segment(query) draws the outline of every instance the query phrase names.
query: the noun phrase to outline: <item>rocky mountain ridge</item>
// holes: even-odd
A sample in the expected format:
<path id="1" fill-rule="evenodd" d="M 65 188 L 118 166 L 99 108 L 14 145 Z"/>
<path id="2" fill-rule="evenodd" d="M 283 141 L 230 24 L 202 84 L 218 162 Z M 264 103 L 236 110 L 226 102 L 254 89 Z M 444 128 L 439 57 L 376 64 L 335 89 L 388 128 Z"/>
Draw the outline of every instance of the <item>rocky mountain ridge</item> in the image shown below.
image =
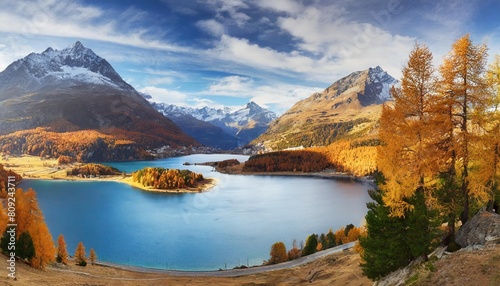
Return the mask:
<path id="1" fill-rule="evenodd" d="M 0 75 L 0 93 L 3 98 L 7 96 L 26 92 L 30 92 L 53 86 L 61 86 L 62 80 L 66 86 L 70 86 L 84 83 L 100 85 L 105 85 L 126 91 L 134 91 L 133 87 L 126 83 L 108 62 L 94 53 L 91 49 L 84 47 L 82 43 L 78 41 L 62 50 L 55 50 L 50 47 L 41 53 L 32 53 L 27 56 L 12 63 Z"/>
<path id="2" fill-rule="evenodd" d="M 399 82 L 378 66 L 366 70 L 354 72 L 338 80 L 322 92 L 313 94 L 309 97 L 296 103 L 294 106 L 272 123 L 268 130 L 258 138 L 253 141 L 254 144 L 261 144 L 269 149 L 276 150 L 294 147 L 325 146 L 340 138 L 362 136 L 376 132 L 378 118 L 380 117 L 382 104 L 390 99 L 389 89 L 394 85 L 398 86 Z"/>
<path id="3" fill-rule="evenodd" d="M 246 144 L 256 138 L 266 130 L 271 122 L 277 118 L 275 113 L 260 106 L 254 102 L 248 102 L 244 108 L 233 110 L 227 107 L 219 109 L 209 107 L 197 108 L 183 107 L 169 104 L 152 102 L 152 104 L 156 109 L 175 122 L 185 131 L 190 134 L 187 130 L 195 123 L 194 119 L 208 123 L 221 129 L 226 134 L 236 139 L 236 146 L 233 145 L 234 142 L 227 135 L 223 140 L 229 140 L 229 144 L 235 148 Z M 209 144 L 222 145 L 217 140 L 211 143 L 207 142 Z M 192 135 L 201 142 L 194 132 Z M 206 134 L 197 133 L 202 137 Z M 193 121 L 188 124 L 188 120 Z"/>

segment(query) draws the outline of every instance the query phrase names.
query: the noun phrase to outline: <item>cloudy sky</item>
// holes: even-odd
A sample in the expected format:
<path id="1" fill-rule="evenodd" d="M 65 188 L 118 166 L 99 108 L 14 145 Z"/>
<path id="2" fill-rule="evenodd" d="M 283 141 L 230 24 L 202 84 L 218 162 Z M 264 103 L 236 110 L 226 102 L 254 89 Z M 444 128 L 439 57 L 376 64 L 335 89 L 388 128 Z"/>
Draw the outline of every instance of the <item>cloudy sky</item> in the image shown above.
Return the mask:
<path id="1" fill-rule="evenodd" d="M 279 113 L 283 112 L 297 101 L 325 88 L 340 78 L 352 72 L 379 65 L 397 79 L 412 47 L 416 42 L 428 44 L 438 65 L 455 40 L 468 32 L 476 43 L 487 43 L 490 55 L 500 54 L 500 3 L 496 0 L 309 0 L 152 0 L 148 1 L 118 0 L 24 0 L 18 1 L 0 0 L 0 70 L 5 69 L 8 64 L 33 52 L 40 53 L 50 46 L 56 49 L 63 49 L 78 40 L 111 63 L 122 77 L 138 90 L 152 95 L 155 101 L 188 106 L 240 106 L 252 100 Z"/>

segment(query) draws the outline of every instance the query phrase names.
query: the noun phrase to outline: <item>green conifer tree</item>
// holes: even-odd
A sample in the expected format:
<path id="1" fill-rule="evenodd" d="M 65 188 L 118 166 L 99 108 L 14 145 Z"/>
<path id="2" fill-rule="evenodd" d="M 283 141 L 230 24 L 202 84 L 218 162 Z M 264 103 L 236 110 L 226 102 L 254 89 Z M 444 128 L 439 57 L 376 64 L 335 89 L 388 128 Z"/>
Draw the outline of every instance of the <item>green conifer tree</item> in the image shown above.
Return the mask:
<path id="1" fill-rule="evenodd" d="M 374 202 L 367 203 L 368 211 L 365 217 L 366 221 L 367 235 L 360 237 L 359 241 L 360 245 L 363 249 L 361 256 L 363 260 L 361 267 L 364 274 L 371 279 L 376 280 L 383 276 L 408 264 L 412 257 L 411 250 L 406 241 L 406 225 L 404 217 L 390 217 L 391 209 L 385 205 L 380 192 L 371 189 L 369 193 Z"/>
<path id="2" fill-rule="evenodd" d="M 316 253 L 316 248 L 318 243 L 317 236 L 316 234 L 313 234 L 309 236 L 306 242 L 306 244 L 303 250 L 302 255 L 303 256 L 309 255 L 314 253 L 315 251 Z"/>

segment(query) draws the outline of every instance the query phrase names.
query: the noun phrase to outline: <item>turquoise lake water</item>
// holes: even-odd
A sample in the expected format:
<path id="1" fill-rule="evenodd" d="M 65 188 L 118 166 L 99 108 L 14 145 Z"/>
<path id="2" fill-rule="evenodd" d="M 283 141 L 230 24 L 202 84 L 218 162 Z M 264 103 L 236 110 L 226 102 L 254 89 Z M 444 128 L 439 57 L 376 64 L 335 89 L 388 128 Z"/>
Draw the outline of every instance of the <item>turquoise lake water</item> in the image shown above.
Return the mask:
<path id="1" fill-rule="evenodd" d="M 294 239 L 299 243 L 312 233 L 326 233 L 330 228 L 334 230 L 349 223 L 360 226 L 366 213 L 366 203 L 370 201 L 367 190 L 371 187 L 365 183 L 318 178 L 226 175 L 215 172 L 208 166 L 182 166 L 184 162 L 197 163 L 232 158 L 246 160 L 247 156 L 223 155 L 192 155 L 153 161 L 118 163 L 109 164 L 129 173 L 147 166 L 188 169 L 219 180 L 219 184 L 208 192 L 192 194 L 169 194 L 145 192 L 122 183 L 114 182 L 41 181 L 25 180 L 19 187 L 35 189 L 47 223 L 55 242 L 59 234 L 64 234 L 71 255 L 79 242 L 83 241 L 87 251 L 94 248 L 100 260 L 122 264 L 162 269 L 193 270 L 213 270 L 231 268 L 240 265 L 259 265 L 269 258 L 270 247 L 274 242 L 283 241 L 289 250 Z"/>

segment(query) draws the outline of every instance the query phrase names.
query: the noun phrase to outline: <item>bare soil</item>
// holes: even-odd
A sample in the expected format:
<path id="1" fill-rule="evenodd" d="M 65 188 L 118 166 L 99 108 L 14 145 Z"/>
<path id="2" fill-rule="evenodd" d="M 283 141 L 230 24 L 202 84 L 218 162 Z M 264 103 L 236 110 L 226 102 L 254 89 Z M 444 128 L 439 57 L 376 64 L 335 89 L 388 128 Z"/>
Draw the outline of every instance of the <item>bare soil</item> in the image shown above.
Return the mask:
<path id="1" fill-rule="evenodd" d="M 407 285 L 417 285 L 421 286 L 428 285 L 450 285 L 464 286 L 468 285 L 481 286 L 491 286 L 500 285 L 500 245 L 496 245 L 478 250 L 462 250 L 445 256 L 439 260 L 434 262 L 428 262 L 422 266 L 422 269 L 407 281 Z"/>

